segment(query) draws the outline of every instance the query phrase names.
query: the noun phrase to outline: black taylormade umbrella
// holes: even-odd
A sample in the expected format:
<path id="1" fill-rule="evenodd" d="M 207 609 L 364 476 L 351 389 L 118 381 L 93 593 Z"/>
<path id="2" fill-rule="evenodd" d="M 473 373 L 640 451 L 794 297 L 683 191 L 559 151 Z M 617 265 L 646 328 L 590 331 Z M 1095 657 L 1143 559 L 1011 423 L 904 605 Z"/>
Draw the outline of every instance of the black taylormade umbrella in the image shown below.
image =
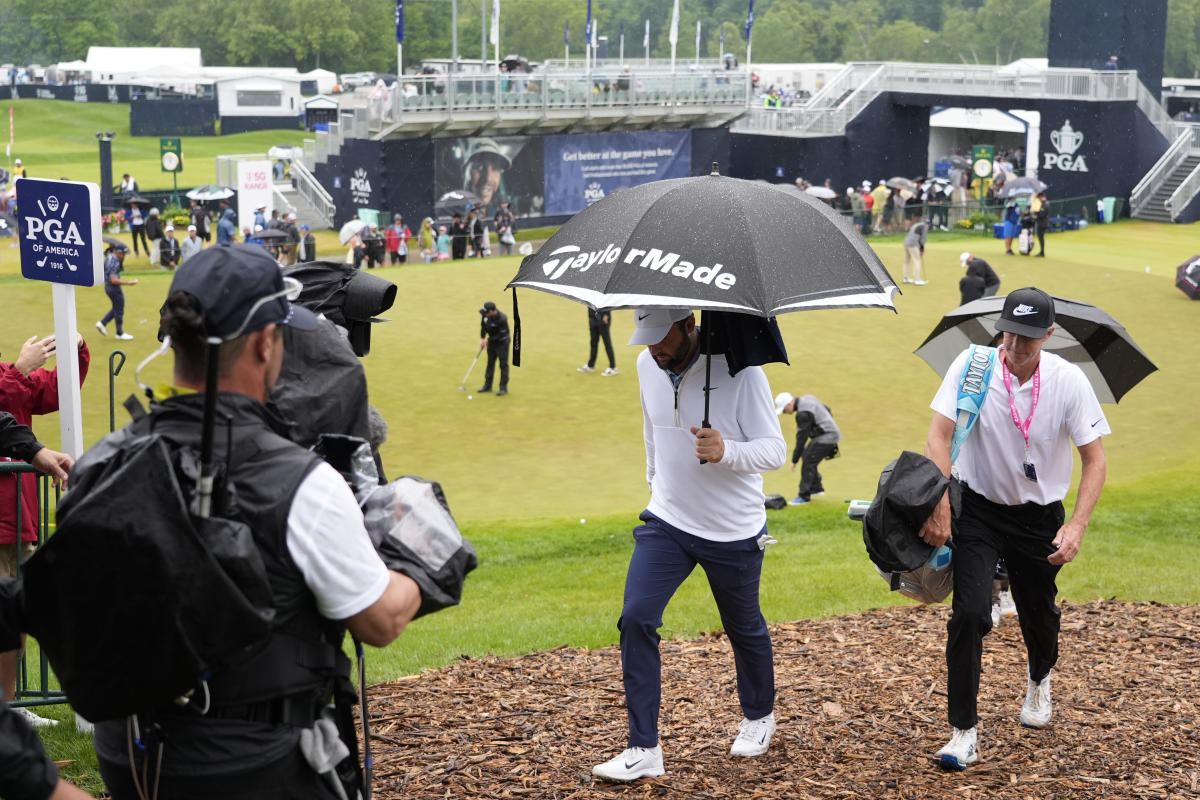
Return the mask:
<path id="1" fill-rule="evenodd" d="M 1190 258 L 1177 268 L 1175 285 L 1192 300 L 1200 300 L 1200 254 Z"/>
<path id="2" fill-rule="evenodd" d="M 1104 311 L 1090 304 L 1055 297 L 1055 330 L 1043 348 L 1081 367 L 1101 402 L 1116 403 L 1134 386 L 1157 368 L 1132 340 L 1125 328 Z M 939 374 L 944 374 L 958 354 L 970 344 L 990 344 L 996 336 L 995 324 L 1003 308 L 1005 296 L 992 296 L 973 301 L 947 313 L 915 352 Z"/>
<path id="3" fill-rule="evenodd" d="M 781 313 L 824 308 L 873 307 L 892 308 L 897 287 L 878 258 L 855 229 L 824 203 L 789 188 L 720 176 L 715 171 L 708 176 L 657 181 L 613 193 L 575 215 L 534 254 L 525 258 L 509 287 L 527 287 L 567 297 L 595 308 L 689 308 L 769 318 Z M 515 312 L 514 364 L 518 363 L 519 317 Z M 766 328 L 763 340 L 776 336 Z M 705 325 L 706 336 L 717 326 Z M 705 352 L 716 351 L 706 343 Z"/>
<path id="4" fill-rule="evenodd" d="M 464 190 L 454 190 L 444 194 L 435 202 L 434 213 L 436 217 L 451 217 L 455 214 L 466 215 L 469 209 L 480 205 L 480 198 L 472 192 Z"/>

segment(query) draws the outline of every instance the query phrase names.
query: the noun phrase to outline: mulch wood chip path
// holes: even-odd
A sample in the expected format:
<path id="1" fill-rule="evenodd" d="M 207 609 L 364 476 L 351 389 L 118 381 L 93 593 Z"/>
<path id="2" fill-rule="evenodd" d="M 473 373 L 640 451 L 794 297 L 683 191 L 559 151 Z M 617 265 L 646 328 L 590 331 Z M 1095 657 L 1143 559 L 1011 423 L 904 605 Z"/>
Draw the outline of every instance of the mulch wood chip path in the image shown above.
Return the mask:
<path id="1" fill-rule="evenodd" d="M 1018 721 L 1027 681 L 1024 651 L 1016 618 L 1007 618 L 985 640 L 979 731 L 982 761 L 960 774 L 940 771 L 931 754 L 946 742 L 944 645 L 948 606 L 885 608 L 857 615 L 772 625 L 776 667 L 778 730 L 768 755 L 753 759 L 734 759 L 727 754 L 740 722 L 731 652 L 722 633 L 663 643 L 663 703 L 660 732 L 667 775 L 623 785 L 592 780 L 591 767 L 623 750 L 627 738 L 618 648 L 591 650 L 564 647 L 516 658 L 472 659 L 370 689 L 377 798 L 953 798 L 1200 798 L 1200 607 L 1099 601 L 1086 604 L 1063 603 L 1059 668 L 1052 677 L 1054 720 L 1047 730 L 1022 729 Z"/>

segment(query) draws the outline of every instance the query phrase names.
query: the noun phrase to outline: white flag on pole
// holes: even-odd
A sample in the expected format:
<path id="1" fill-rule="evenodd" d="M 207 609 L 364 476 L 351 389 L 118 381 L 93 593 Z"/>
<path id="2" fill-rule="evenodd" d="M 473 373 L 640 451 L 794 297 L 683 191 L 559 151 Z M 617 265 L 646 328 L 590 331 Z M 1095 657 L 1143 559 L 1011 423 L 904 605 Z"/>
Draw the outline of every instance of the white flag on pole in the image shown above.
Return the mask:
<path id="1" fill-rule="evenodd" d="M 696 26 L 696 58 L 698 62 L 700 52 L 701 36 L 701 21 L 697 19 Z"/>
<path id="2" fill-rule="evenodd" d="M 650 23 L 649 19 L 645 19 L 645 27 L 643 41 L 643 46 L 644 50 L 648 52 L 649 47 L 650 43 Z"/>
<path id="3" fill-rule="evenodd" d="M 679 0 L 674 0 L 671 24 L 669 31 L 669 42 L 673 45 L 678 44 L 678 30 L 680 18 Z"/>
<path id="4" fill-rule="evenodd" d="M 490 44 L 498 47 L 499 39 L 500 0 L 493 0 L 493 4 L 489 40 Z"/>

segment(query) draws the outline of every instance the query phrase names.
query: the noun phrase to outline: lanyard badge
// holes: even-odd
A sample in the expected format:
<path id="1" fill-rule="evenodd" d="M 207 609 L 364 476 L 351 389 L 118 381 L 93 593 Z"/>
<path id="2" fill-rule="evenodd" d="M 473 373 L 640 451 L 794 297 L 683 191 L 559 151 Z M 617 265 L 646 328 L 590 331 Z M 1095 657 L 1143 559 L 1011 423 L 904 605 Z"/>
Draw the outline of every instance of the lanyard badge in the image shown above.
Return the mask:
<path id="1" fill-rule="evenodd" d="M 1035 483 L 1037 482 L 1036 466 L 1032 463 L 1030 442 L 1028 433 L 1040 396 L 1040 365 L 1033 375 L 1032 380 L 1032 398 L 1031 407 L 1028 417 L 1022 422 L 1016 406 L 1015 399 L 1012 389 L 1011 374 L 1006 363 L 1002 358 L 1001 362 L 1003 378 L 1008 395 L 1011 417 L 1015 426 L 1022 434 L 1025 444 L 1024 460 L 1022 464 L 1022 470 L 1025 478 Z"/>

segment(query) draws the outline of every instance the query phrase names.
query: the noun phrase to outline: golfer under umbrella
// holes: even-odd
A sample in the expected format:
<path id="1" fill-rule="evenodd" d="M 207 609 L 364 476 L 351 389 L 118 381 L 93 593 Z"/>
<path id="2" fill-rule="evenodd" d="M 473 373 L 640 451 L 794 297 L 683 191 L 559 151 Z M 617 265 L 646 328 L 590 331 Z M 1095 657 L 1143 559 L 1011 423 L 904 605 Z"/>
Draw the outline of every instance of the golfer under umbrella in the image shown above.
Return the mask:
<path id="1" fill-rule="evenodd" d="M 658 629 L 671 596 L 697 564 L 705 570 L 734 654 L 741 720 L 729 754 L 749 759 L 767 753 L 775 729 L 773 649 L 759 603 L 759 578 L 770 537 L 763 505 L 762 473 L 784 465 L 786 454 L 767 379 L 757 364 L 786 358 L 773 316 L 788 311 L 859 306 L 892 308 L 896 285 L 856 231 L 816 198 L 766 184 L 720 177 L 715 168 L 710 176 L 654 182 L 609 195 L 570 219 L 537 253 L 526 258 L 510 287 L 526 286 L 581 301 L 594 308 L 636 308 L 631 344 L 645 345 L 638 366 L 650 500 L 636 529 L 620 617 L 622 665 L 629 730 L 627 749 L 593 768 L 593 776 L 608 781 L 629 781 L 665 774 L 658 734 L 661 682 Z M 705 311 L 698 331 L 693 308 Z"/>

